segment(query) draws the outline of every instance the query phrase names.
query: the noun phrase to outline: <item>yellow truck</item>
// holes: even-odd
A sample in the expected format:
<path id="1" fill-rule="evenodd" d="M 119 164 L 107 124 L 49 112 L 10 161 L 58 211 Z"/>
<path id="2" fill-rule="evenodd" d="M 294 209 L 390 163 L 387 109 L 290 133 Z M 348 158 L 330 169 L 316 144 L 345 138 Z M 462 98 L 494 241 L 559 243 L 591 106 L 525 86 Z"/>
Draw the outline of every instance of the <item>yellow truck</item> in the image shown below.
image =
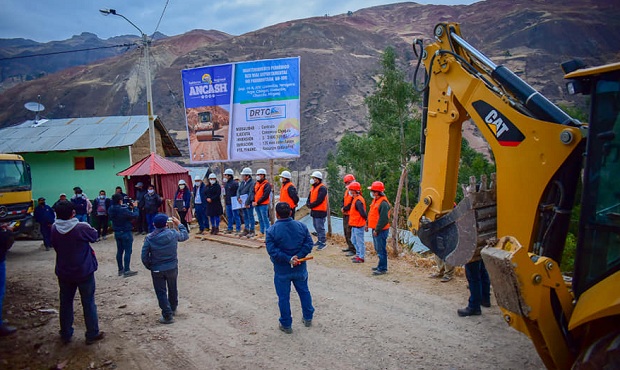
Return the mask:
<path id="1" fill-rule="evenodd" d="M 13 154 L 0 154 L 0 223 L 8 223 L 13 224 L 14 234 L 31 233 L 34 228 L 34 221 L 33 217 L 34 205 L 32 197 L 32 182 L 30 168 L 21 155 Z"/>

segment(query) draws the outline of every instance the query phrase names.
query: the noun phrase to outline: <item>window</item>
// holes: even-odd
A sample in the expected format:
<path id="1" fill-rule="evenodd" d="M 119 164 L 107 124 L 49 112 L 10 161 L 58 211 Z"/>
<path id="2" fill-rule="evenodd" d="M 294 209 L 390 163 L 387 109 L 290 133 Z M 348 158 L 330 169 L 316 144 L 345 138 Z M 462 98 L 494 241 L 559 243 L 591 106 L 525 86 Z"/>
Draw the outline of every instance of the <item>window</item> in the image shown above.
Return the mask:
<path id="1" fill-rule="evenodd" d="M 95 168 L 94 161 L 94 157 L 75 157 L 74 160 L 74 166 L 75 170 L 94 170 Z"/>

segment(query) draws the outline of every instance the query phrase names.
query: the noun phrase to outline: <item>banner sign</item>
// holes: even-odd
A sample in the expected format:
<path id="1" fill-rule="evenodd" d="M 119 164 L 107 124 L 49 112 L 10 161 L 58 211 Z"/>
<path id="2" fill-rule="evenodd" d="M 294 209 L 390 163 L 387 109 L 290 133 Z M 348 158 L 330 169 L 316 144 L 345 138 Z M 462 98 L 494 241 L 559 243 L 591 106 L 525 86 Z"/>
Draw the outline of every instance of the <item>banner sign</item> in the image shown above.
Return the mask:
<path id="1" fill-rule="evenodd" d="M 300 82 L 299 57 L 290 58 L 244 62 L 182 70 L 186 120 L 191 163 L 210 162 L 295 158 L 300 156 Z"/>

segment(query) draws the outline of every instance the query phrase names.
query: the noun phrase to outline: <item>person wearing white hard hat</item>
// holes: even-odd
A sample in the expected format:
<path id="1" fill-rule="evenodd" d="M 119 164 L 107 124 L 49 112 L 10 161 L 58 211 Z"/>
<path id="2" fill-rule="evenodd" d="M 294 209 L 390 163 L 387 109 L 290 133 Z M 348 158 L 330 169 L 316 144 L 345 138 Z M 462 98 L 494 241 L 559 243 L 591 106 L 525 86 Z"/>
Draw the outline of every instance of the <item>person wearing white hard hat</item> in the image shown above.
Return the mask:
<path id="1" fill-rule="evenodd" d="M 174 201 L 173 206 L 177 212 L 179 216 L 180 221 L 187 230 L 189 230 L 186 218 L 188 212 L 190 208 L 191 196 L 191 191 L 187 187 L 185 180 L 181 179 L 178 183 L 178 187 L 174 197 Z"/>
<path id="2" fill-rule="evenodd" d="M 280 177 L 280 181 L 282 185 L 280 191 L 280 202 L 284 202 L 290 205 L 291 211 L 291 218 L 295 220 L 295 210 L 297 206 L 299 201 L 299 197 L 296 188 L 291 181 L 292 177 L 290 172 L 285 170 L 281 172 Z"/>
<path id="3" fill-rule="evenodd" d="M 240 236 L 251 238 L 255 236 L 255 229 L 254 208 L 252 205 L 254 198 L 254 181 L 252 178 L 252 170 L 246 166 L 241 172 L 242 180 L 239 184 L 239 187 L 237 193 L 237 201 L 243 207 L 244 229 Z"/>
<path id="4" fill-rule="evenodd" d="M 209 222 L 208 218 L 206 214 L 206 203 L 207 205 L 205 194 L 206 186 L 202 180 L 202 176 L 196 175 L 194 179 L 194 185 L 192 195 L 192 202 L 194 209 L 194 215 L 196 219 L 199 226 L 198 234 L 202 234 L 209 230 Z"/>
<path id="5" fill-rule="evenodd" d="M 210 220 L 211 226 L 211 234 L 216 235 L 219 233 L 219 225 L 221 216 L 223 213 L 223 209 L 221 201 L 221 186 L 217 180 L 217 176 L 213 173 L 208 176 L 209 180 L 209 184 L 207 186 L 205 193 L 205 197 L 207 204 L 206 213 Z"/>
<path id="6" fill-rule="evenodd" d="M 314 171 L 311 175 L 310 183 L 311 185 L 311 189 L 308 197 L 308 201 L 307 205 L 311 212 L 310 214 L 313 220 L 313 225 L 317 234 L 318 239 L 315 245 L 319 252 L 327 247 L 326 240 L 325 223 L 327 215 L 328 205 L 328 193 L 327 188 L 323 182 L 323 177 L 321 171 Z"/>
<path id="7" fill-rule="evenodd" d="M 254 188 L 254 200 L 252 204 L 256 209 L 259 221 L 259 232 L 258 239 L 264 239 L 266 230 L 271 226 L 268 214 L 269 203 L 272 191 L 271 185 L 266 178 L 266 170 L 261 168 L 257 172 L 257 177 Z"/>
<path id="8" fill-rule="evenodd" d="M 227 230 L 224 232 L 227 234 L 233 234 L 233 226 L 236 226 L 236 232 L 237 234 L 241 233 L 241 226 L 240 209 L 232 209 L 232 202 L 237 202 L 236 196 L 239 186 L 239 182 L 234 179 L 234 174 L 233 170 L 229 168 L 224 171 L 223 180 L 224 184 L 225 196 L 225 209 L 227 217 Z"/>

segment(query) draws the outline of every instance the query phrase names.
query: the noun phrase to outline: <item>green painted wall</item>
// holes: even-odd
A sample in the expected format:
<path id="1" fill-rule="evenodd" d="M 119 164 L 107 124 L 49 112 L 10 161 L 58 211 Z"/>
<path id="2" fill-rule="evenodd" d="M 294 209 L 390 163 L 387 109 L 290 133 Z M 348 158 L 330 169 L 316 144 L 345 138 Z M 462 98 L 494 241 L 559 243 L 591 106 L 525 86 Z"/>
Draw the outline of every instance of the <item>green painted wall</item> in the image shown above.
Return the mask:
<path id="1" fill-rule="evenodd" d="M 26 153 L 22 155 L 31 167 L 33 186 L 33 198 L 45 197 L 47 204 L 51 206 L 58 198 L 60 193 L 66 193 L 69 199 L 73 194 L 73 187 L 80 186 L 86 195 L 91 199 L 98 195 L 100 190 L 105 190 L 108 196 L 112 195 L 116 186 L 124 187 L 123 178 L 115 174 L 131 166 L 128 147 L 119 148 L 99 149 L 79 151 L 39 153 Z M 94 157 L 94 170 L 75 170 L 74 157 Z"/>

